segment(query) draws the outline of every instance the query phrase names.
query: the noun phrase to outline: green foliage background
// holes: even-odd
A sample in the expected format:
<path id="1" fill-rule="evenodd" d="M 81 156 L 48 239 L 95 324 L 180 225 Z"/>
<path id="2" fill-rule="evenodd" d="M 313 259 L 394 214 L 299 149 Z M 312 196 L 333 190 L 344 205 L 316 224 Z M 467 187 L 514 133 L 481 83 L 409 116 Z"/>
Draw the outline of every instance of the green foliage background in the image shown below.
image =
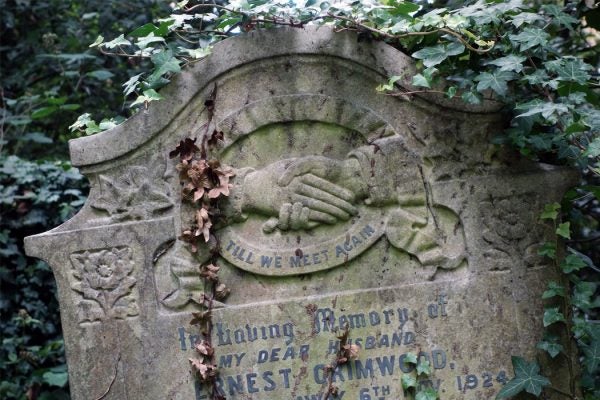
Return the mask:
<path id="1" fill-rule="evenodd" d="M 67 140 L 75 136 L 67 128 L 83 109 L 95 115 L 129 115 L 124 108 L 120 83 L 128 78 L 128 74 L 138 68 L 137 61 L 104 57 L 87 47 L 100 34 L 111 35 L 121 31 L 128 31 L 170 11 L 165 1 L 142 0 L 134 1 L 88 0 L 84 1 L 58 0 L 32 1 L 22 0 L 12 1 L 0 0 L 0 341 L 0 399 L 69 399 L 66 367 L 54 278 L 48 264 L 25 256 L 23 250 L 23 237 L 52 229 L 71 216 L 85 201 L 87 182 L 68 162 Z"/>
<path id="2" fill-rule="evenodd" d="M 563 328 L 579 347 L 582 375 L 573 381 L 584 388 L 586 399 L 600 399 L 600 268 L 600 169 L 599 52 L 600 8 L 591 1 L 512 0 L 358 1 L 280 1 L 276 0 L 184 1 L 177 3 L 155 0 L 124 1 L 0 0 L 0 284 L 0 331 L 3 342 L 0 358 L 0 398 L 33 399 L 68 398 L 65 365 L 52 276 L 46 264 L 24 257 L 21 237 L 49 229 L 67 218 L 82 204 L 87 188 L 81 176 L 67 165 L 66 141 L 70 138 L 109 129 L 153 101 L 161 101 L 160 90 L 180 70 L 208 55 L 214 42 L 255 29 L 290 25 L 299 28 L 308 23 L 332 25 L 340 29 L 357 31 L 361 40 L 382 40 L 414 57 L 420 70 L 412 79 L 413 89 L 407 90 L 395 84 L 402 77 L 393 77 L 378 90 L 409 101 L 416 92 L 429 92 L 448 97 L 459 97 L 467 103 L 480 103 L 484 98 L 503 102 L 507 123 L 505 132 L 494 140 L 499 145 L 512 146 L 524 156 L 538 161 L 575 166 L 582 172 L 582 184 L 568 192 L 562 204 L 549 205 L 541 218 L 554 226 L 559 240 L 545 245 L 540 253 L 554 260 L 565 274 L 564 282 L 552 282 L 544 295 L 548 305 L 542 312 L 547 335 L 537 348 L 553 357 L 565 357 L 569 344 L 560 342 L 555 330 Z M 514 356 L 515 376 L 505 387 L 499 398 L 526 391 L 537 395 L 553 388 L 535 363 Z M 566 257 L 557 257 L 558 245 L 568 245 Z"/>

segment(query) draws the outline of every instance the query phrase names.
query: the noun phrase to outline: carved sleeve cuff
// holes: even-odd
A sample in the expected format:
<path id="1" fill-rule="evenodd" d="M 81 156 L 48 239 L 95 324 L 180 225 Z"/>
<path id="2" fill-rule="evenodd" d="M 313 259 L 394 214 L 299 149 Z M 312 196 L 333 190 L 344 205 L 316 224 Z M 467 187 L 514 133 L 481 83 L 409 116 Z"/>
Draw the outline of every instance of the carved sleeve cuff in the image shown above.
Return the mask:
<path id="1" fill-rule="evenodd" d="M 402 142 L 395 136 L 378 140 L 370 145 L 361 147 L 351 152 L 348 156 L 359 161 L 362 178 L 368 187 L 368 199 L 364 202 L 369 205 L 378 206 L 396 204 L 404 206 L 416 206 L 425 205 L 426 197 L 426 189 L 416 156 L 404 148 Z"/>
<path id="2" fill-rule="evenodd" d="M 379 171 L 383 172 L 381 165 L 375 165 L 381 162 L 385 162 L 384 157 L 380 154 L 376 154 L 376 146 L 365 146 L 349 153 L 347 157 L 357 159 L 361 167 L 359 168 L 362 180 L 367 187 L 368 196 L 365 202 L 368 205 L 378 206 L 389 203 L 394 201 L 394 193 L 389 191 L 390 185 L 390 177 L 385 174 L 378 173 Z"/>
<path id="3" fill-rule="evenodd" d="M 227 202 L 222 206 L 221 211 L 224 217 L 230 222 L 238 222 L 246 220 L 247 218 L 243 211 L 244 201 L 244 183 L 246 176 L 250 173 L 256 171 L 252 168 L 244 168 L 236 170 L 236 174 L 233 180 L 233 187 Z"/>

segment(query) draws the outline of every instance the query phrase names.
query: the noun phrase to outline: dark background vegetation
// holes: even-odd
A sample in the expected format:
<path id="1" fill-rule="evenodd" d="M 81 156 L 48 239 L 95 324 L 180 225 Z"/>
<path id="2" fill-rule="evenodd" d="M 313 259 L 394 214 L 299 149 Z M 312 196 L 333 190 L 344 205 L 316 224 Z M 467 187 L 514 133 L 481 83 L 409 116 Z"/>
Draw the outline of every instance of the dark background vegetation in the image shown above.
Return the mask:
<path id="1" fill-rule="evenodd" d="M 85 201 L 87 182 L 68 162 L 67 140 L 75 136 L 68 128 L 81 113 L 90 112 L 94 121 L 109 116 L 129 117 L 129 109 L 124 105 L 122 83 L 146 67 L 133 58 L 106 57 L 88 46 L 100 35 L 110 39 L 170 13 L 169 2 L 158 0 L 117 1 L 109 0 L 0 0 L 0 340 L 0 399 L 65 399 L 69 398 L 66 368 L 54 279 L 47 264 L 24 256 L 22 244 L 23 237 L 51 229 L 70 217 Z M 600 228 L 598 224 L 600 217 L 600 186 L 597 176 L 588 170 L 584 175 L 586 190 L 572 190 L 563 204 L 572 222 L 573 236 L 568 244 L 589 256 L 592 264 L 600 265 Z M 573 39 L 569 31 L 564 29 L 554 34 L 558 44 L 556 48 L 584 59 L 591 65 L 598 66 L 598 51 L 590 50 L 590 45 Z M 571 3 L 570 14 L 579 19 L 585 18 L 589 26 L 600 28 L 600 9 L 590 10 L 585 1 Z M 465 1 L 437 0 L 427 8 L 464 6 Z M 598 282 L 598 275 L 592 268 L 582 272 L 582 280 Z M 600 319 L 593 306 L 585 318 Z M 540 154 L 544 161 L 557 161 L 553 154 Z M 565 5 L 563 1 L 545 2 Z"/>
<path id="2" fill-rule="evenodd" d="M 137 67 L 136 63 L 127 59 L 105 57 L 88 47 L 100 34 L 109 37 L 128 32 L 159 16 L 168 15 L 168 3 L 164 1 L 142 0 L 131 1 L 93 0 L 0 0 L 0 340 L 0 399 L 69 399 L 66 367 L 55 284 L 50 268 L 43 262 L 24 256 L 22 243 L 25 236 L 50 230 L 70 217 L 85 201 L 87 182 L 68 162 L 67 140 L 73 137 L 68 128 L 81 113 L 89 112 L 95 117 L 110 115 L 128 115 L 123 106 L 122 84 Z"/>

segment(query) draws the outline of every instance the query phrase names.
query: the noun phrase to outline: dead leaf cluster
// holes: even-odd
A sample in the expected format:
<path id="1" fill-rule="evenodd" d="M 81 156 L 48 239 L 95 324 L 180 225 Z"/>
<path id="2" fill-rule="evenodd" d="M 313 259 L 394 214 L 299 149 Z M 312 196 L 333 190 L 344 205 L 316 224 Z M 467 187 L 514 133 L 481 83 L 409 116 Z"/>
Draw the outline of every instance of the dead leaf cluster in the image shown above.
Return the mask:
<path id="1" fill-rule="evenodd" d="M 190 358 L 189 360 L 194 370 L 197 374 L 201 382 L 212 382 L 218 374 L 217 366 L 212 362 L 214 353 L 214 349 L 209 341 L 203 340 L 196 344 L 195 349 L 198 354 L 198 358 Z"/>
<path id="2" fill-rule="evenodd" d="M 211 232 L 213 225 L 213 212 L 216 200 L 229 196 L 231 187 L 230 178 L 235 175 L 232 168 L 221 164 L 218 160 L 207 160 L 207 145 L 212 146 L 223 140 L 223 132 L 215 130 L 210 136 L 205 136 L 199 148 L 196 144 L 196 139 L 187 138 L 179 142 L 178 146 L 168 155 L 172 158 L 179 156 L 179 162 L 176 167 L 179 172 L 179 177 L 182 188 L 182 201 L 190 202 L 195 209 L 193 222 L 190 227 L 183 231 L 180 239 L 190 243 L 192 252 L 197 253 L 201 237 L 212 248 L 218 249 L 218 242 Z M 220 282 L 218 274 L 220 267 L 215 264 L 217 252 L 211 251 L 212 261 L 199 267 L 199 275 L 210 287 L 208 293 L 203 293 L 199 303 L 206 308 L 202 311 L 192 313 L 193 317 L 189 324 L 200 327 L 203 339 L 195 345 L 197 356 L 188 359 L 199 380 L 209 386 L 210 400 L 225 400 L 224 396 L 218 388 L 216 381 L 219 372 L 215 362 L 214 349 L 211 342 L 212 320 L 212 310 L 214 301 L 222 301 L 229 295 L 230 289 L 224 284 Z M 214 95 L 204 104 L 211 113 L 214 108 Z"/>
<path id="3" fill-rule="evenodd" d="M 180 142 L 176 149 L 168 155 L 172 158 L 179 156 L 180 160 L 176 168 L 179 172 L 179 176 L 182 187 L 182 198 L 197 207 L 194 217 L 194 223 L 190 228 L 185 230 L 180 238 L 190 243 L 193 252 L 197 252 L 197 243 L 202 236 L 205 242 L 209 242 L 211 236 L 210 231 L 213 225 L 211 218 L 211 202 L 223 196 L 229 196 L 232 185 L 229 179 L 235 175 L 231 167 L 223 165 L 217 160 L 206 160 L 206 151 L 196 146 L 196 139 L 186 138 Z M 223 133 L 215 130 L 210 137 L 209 142 L 217 142 L 223 138 Z"/>

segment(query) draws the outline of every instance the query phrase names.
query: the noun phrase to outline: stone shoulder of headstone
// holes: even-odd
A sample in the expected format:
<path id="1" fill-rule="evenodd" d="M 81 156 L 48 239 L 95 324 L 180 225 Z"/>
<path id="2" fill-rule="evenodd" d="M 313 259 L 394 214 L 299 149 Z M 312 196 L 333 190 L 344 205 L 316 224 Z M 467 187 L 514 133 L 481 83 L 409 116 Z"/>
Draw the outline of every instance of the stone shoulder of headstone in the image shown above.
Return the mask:
<path id="1" fill-rule="evenodd" d="M 355 34 L 320 26 L 257 31 L 217 43 L 211 55 L 178 75 L 161 92 L 165 100 L 155 102 L 119 126 L 99 134 L 70 141 L 71 160 L 91 182 L 87 204 L 70 220 L 49 232 L 25 238 L 26 252 L 51 264 L 57 284 L 73 399 L 207 399 L 206 389 L 195 380 L 188 361 L 201 334 L 190 323 L 191 313 L 202 309 L 205 284 L 198 275 L 198 267 L 212 256 L 203 246 L 193 255 L 178 237 L 192 222 L 195 210 L 182 202 L 177 161 L 167 156 L 186 137 L 201 139 L 215 130 L 224 132 L 211 155 L 233 169 L 231 194 L 219 207 L 227 222 L 214 228 L 220 245 L 219 276 L 232 293 L 213 310 L 213 340 L 219 371 L 218 388 L 230 399 L 320 398 L 327 389 L 326 367 L 336 355 L 340 331 L 348 327 L 351 343 L 360 347 L 358 358 L 334 371 L 341 398 L 401 399 L 400 378 L 415 371 L 404 361 L 411 352 L 430 362 L 434 373 L 419 385 L 436 387 L 444 399 L 492 398 L 511 373 L 510 354 L 532 358 L 542 331 L 541 295 L 547 281 L 558 278 L 559 272 L 537 252 L 543 242 L 554 239 L 554 231 L 537 218 L 546 203 L 557 201 L 578 176 L 573 170 L 534 163 L 490 142 L 505 126 L 496 101 L 486 101 L 477 106 L 431 94 L 408 97 L 385 96 L 374 89 L 393 75 L 404 76 L 397 84 L 409 91 L 415 67 L 410 58 L 385 43 L 359 41 Z M 566 367 L 543 360 L 560 388 L 566 385 Z M 204 102 L 213 95 L 215 108 L 208 113 Z"/>

